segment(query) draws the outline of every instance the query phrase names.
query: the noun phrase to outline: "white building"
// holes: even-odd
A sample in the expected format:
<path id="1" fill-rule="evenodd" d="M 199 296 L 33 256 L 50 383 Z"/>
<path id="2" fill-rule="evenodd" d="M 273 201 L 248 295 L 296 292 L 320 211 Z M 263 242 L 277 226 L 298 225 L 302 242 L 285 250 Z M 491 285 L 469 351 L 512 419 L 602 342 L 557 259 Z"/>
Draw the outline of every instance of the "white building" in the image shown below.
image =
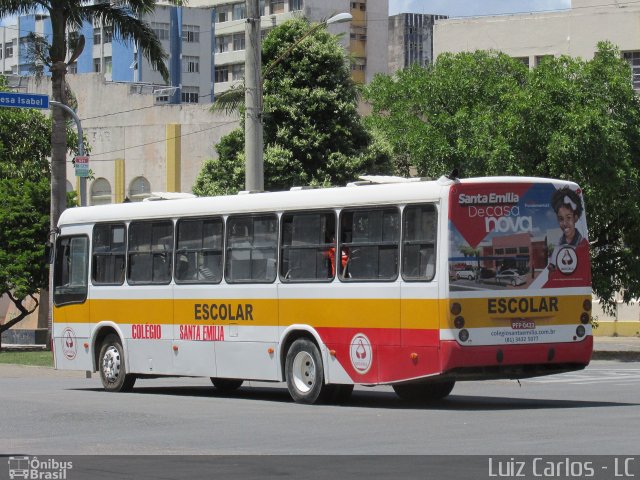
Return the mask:
<path id="1" fill-rule="evenodd" d="M 587 60 L 593 58 L 599 41 L 608 40 L 619 47 L 632 65 L 634 88 L 640 88 L 640 2 L 603 2 L 599 0 L 572 0 L 572 8 L 562 11 L 470 18 L 455 18 L 436 21 L 434 29 L 434 53 L 435 57 L 444 52 L 456 52 L 494 49 L 504 52 L 513 57 L 519 58 L 528 65 L 535 66 L 545 56 L 569 55 Z"/>

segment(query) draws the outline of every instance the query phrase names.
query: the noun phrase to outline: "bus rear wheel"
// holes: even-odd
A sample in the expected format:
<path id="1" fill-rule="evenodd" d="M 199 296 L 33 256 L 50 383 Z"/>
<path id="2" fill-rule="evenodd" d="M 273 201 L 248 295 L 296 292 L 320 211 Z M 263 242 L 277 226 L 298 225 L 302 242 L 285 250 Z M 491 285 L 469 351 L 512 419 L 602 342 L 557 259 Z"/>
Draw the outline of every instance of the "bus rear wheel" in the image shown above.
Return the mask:
<path id="1" fill-rule="evenodd" d="M 295 402 L 305 404 L 313 404 L 325 401 L 327 396 L 334 392 L 324 383 L 323 366 L 321 356 L 318 348 L 312 341 L 303 338 L 294 341 L 287 352 L 285 364 L 285 374 L 288 390 L 291 396 Z"/>
<path id="2" fill-rule="evenodd" d="M 393 389 L 400 398 L 406 401 L 415 402 L 431 402 L 443 399 L 450 394 L 453 389 L 455 384 L 454 380 L 435 382 L 417 384 L 407 384 L 393 385 Z"/>
<path id="3" fill-rule="evenodd" d="M 111 392 L 123 392 L 130 391 L 133 387 L 136 380 L 135 376 L 126 372 L 124 349 L 118 336 L 112 334 L 107 336 L 104 340 L 101 347 L 99 357 L 99 368 L 100 376 L 104 389 Z"/>
<path id="4" fill-rule="evenodd" d="M 211 377 L 210 379 L 215 388 L 221 393 L 229 393 L 234 391 L 240 388 L 243 384 L 243 380 L 239 379 L 235 379 L 221 378 Z"/>

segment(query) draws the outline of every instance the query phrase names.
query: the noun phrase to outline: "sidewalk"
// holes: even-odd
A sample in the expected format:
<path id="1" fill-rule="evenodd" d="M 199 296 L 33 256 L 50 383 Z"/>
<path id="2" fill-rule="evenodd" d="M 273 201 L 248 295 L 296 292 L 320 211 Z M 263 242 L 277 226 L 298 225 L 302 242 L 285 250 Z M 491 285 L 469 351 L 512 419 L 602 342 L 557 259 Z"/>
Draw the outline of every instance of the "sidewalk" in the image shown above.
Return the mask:
<path id="1" fill-rule="evenodd" d="M 594 336 L 594 343 L 593 360 L 599 360 L 640 361 L 640 337 L 612 337 Z M 2 349 L 6 351 L 39 351 L 45 349 L 45 345 L 25 345 L 3 344 Z"/>

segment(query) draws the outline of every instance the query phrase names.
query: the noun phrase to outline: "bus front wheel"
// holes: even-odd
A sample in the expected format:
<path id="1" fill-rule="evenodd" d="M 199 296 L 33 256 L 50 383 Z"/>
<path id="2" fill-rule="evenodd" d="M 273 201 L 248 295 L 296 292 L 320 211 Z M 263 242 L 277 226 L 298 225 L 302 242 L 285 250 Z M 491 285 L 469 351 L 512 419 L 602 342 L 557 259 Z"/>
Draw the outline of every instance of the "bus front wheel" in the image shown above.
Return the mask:
<path id="1" fill-rule="evenodd" d="M 450 394 L 455 384 L 454 380 L 446 381 L 418 384 L 407 384 L 393 385 L 393 389 L 400 398 L 406 401 L 417 402 L 430 402 L 440 400 L 444 398 Z"/>
<path id="2" fill-rule="evenodd" d="M 319 350 L 313 342 L 305 338 L 301 338 L 294 341 L 287 352 L 285 364 L 285 374 L 288 390 L 294 401 L 298 403 L 309 404 L 321 403 L 329 393 L 332 393 L 328 387 L 324 384 L 323 364 Z"/>
<path id="3" fill-rule="evenodd" d="M 100 376 L 104 389 L 111 392 L 123 392 L 130 391 L 133 387 L 136 380 L 135 376 L 126 372 L 124 349 L 119 338 L 115 335 L 108 335 L 103 342 L 100 350 L 99 359 L 99 368 Z"/>
<path id="4" fill-rule="evenodd" d="M 240 388 L 243 384 L 243 380 L 239 379 L 235 379 L 221 378 L 211 377 L 210 379 L 216 389 L 221 393 L 230 393 Z"/>

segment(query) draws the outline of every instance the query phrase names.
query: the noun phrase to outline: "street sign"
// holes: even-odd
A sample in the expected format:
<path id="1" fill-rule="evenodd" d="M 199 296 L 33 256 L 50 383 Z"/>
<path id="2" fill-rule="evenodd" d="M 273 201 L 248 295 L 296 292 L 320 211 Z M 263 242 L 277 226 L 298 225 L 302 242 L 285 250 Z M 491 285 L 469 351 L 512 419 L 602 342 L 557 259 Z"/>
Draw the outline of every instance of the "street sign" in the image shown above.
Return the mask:
<path id="1" fill-rule="evenodd" d="M 74 162 L 75 176 L 78 177 L 89 177 L 89 156 L 77 156 L 74 158 Z"/>
<path id="2" fill-rule="evenodd" d="M 26 108 L 45 109 L 49 109 L 49 99 L 48 95 L 15 93 L 11 92 L 0 92 L 0 107 Z"/>

